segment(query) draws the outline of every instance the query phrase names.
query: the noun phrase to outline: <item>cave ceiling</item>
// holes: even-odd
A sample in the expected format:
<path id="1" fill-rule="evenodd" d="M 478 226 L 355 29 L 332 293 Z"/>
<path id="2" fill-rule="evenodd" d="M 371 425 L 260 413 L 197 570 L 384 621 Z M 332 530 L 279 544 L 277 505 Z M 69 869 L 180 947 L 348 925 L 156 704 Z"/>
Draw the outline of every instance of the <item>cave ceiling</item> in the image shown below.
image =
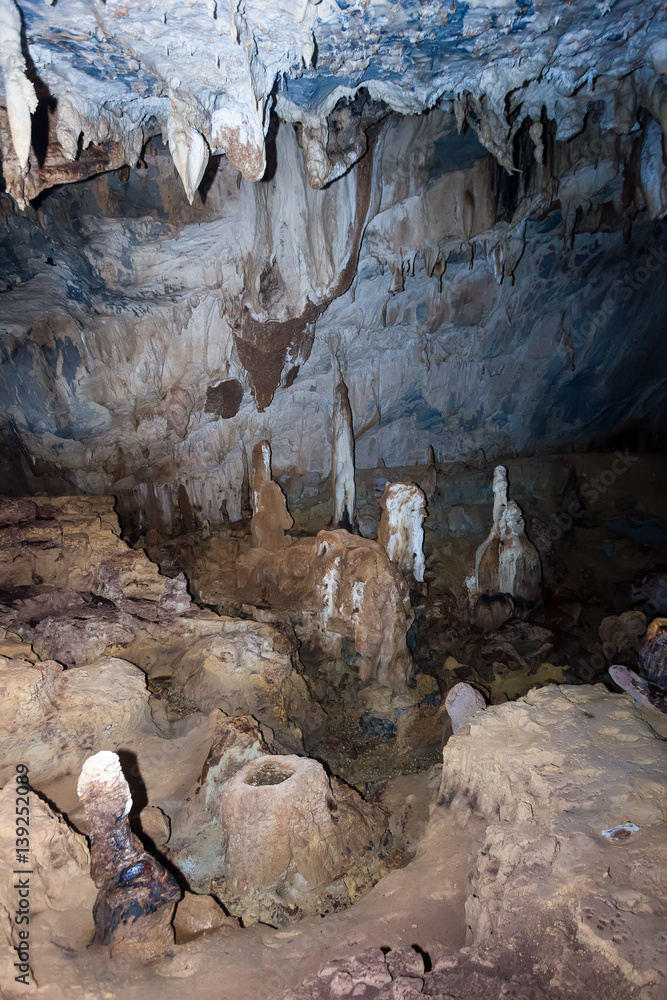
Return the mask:
<path id="1" fill-rule="evenodd" d="M 667 189 L 664 142 L 667 119 L 667 5 L 653 0 L 506 2 L 234 2 L 153 3 L 116 0 L 0 0 L 0 142 L 5 193 L 0 193 L 0 435 L 3 490 L 111 492 L 168 525 L 183 483 L 202 517 L 240 516 L 250 448 L 261 437 L 271 439 L 276 474 L 307 494 L 329 475 L 333 355 L 337 355 L 353 408 L 357 467 L 423 463 L 430 444 L 441 462 L 607 447 L 642 424 L 645 441 L 663 433 L 667 310 L 665 285 Z"/>
<path id="2" fill-rule="evenodd" d="M 89 0 L 24 0 L 17 9 L 12 0 L 3 0 L 5 99 L 16 133 L 27 109 L 46 104 L 61 161 L 72 162 L 91 146 L 103 146 L 112 166 L 134 165 L 148 137 L 161 133 L 167 140 L 190 201 L 209 155 L 223 154 L 250 180 L 259 180 L 266 171 L 266 139 L 272 113 L 306 129 L 309 177 L 316 187 L 329 181 L 332 171 L 316 161 L 326 156 L 327 118 L 338 103 L 364 89 L 372 99 L 402 114 L 417 114 L 443 101 L 455 101 L 457 116 L 468 119 L 501 162 L 512 168 L 511 139 L 526 118 L 538 123 L 543 115 L 556 123 L 556 138 L 567 139 L 581 131 L 592 104 L 603 105 L 608 127 L 623 133 L 634 130 L 639 106 L 644 103 L 658 120 L 664 120 L 667 49 L 664 26 L 665 4 L 651 0 L 579 0 L 574 4 L 555 0 L 494 0 L 490 2 L 364 2 L 289 0 L 283 2 L 198 0 L 188 4 Z M 11 192 L 20 201 L 24 196 L 24 163 L 5 170 Z M 350 136 L 347 166 L 354 160 L 355 137 Z M 16 81 L 22 68 L 35 89 Z M 10 155 L 5 128 L 5 158 Z"/>

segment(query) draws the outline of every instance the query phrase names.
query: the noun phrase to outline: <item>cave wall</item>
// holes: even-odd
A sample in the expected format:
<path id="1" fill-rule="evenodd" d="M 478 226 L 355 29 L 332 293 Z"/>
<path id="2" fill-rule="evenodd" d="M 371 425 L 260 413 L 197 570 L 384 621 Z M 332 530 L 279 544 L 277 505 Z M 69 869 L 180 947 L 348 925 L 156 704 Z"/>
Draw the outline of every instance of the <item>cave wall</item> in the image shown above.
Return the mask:
<path id="1" fill-rule="evenodd" d="M 180 530 L 178 488 L 183 485 L 200 522 L 240 517 L 250 449 L 261 437 L 271 440 L 275 478 L 299 477 L 315 493 L 329 474 L 333 352 L 337 353 L 353 407 L 358 467 L 422 464 L 431 444 L 440 463 L 601 448 L 632 435 L 641 420 L 643 446 L 662 445 L 667 300 L 664 293 L 667 244 L 664 223 L 648 221 L 638 177 L 636 137 L 603 133 L 593 125 L 567 144 L 552 141 L 537 157 L 535 143 L 517 138 L 516 170 L 509 172 L 482 146 L 473 128 L 458 132 L 451 108 L 416 116 L 376 115 L 366 155 L 342 177 L 320 190 L 308 185 L 302 131 L 284 123 L 275 129 L 266 178 L 251 184 L 222 156 L 212 158 L 200 190 L 190 206 L 170 157 L 158 139 L 149 145 L 139 166 L 53 190 L 20 214 L 6 196 L 2 201 L 3 306 L 0 387 L 5 464 L 0 470 L 2 492 L 73 491 L 115 493 L 133 529 Z"/>

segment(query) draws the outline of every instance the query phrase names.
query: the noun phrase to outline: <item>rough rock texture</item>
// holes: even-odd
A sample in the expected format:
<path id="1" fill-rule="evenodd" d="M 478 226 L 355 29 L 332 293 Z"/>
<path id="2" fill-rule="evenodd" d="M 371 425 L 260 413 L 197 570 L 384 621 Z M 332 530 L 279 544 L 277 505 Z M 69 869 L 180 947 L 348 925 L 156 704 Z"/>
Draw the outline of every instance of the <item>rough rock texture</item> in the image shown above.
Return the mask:
<path id="1" fill-rule="evenodd" d="M 208 579 L 203 575 L 195 580 L 195 585 L 206 601 L 232 596 L 247 605 L 256 616 L 268 621 L 286 621 L 293 625 L 299 639 L 306 648 L 301 655 L 313 656 L 326 672 L 326 663 L 341 657 L 343 641 L 347 640 L 353 644 L 352 667 L 361 684 L 373 680 L 397 689 L 403 689 L 411 672 L 412 662 L 406 643 L 406 634 L 413 618 L 407 585 L 381 545 L 374 541 L 356 536 L 343 529 L 320 531 L 316 537 L 295 539 L 289 548 L 278 551 L 252 549 L 241 555 L 235 563 L 235 586 L 226 589 L 215 570 Z"/>
<path id="2" fill-rule="evenodd" d="M 83 11 L 71 0 L 64 0 L 54 16 L 33 0 L 23 0 L 20 7 L 26 22 L 31 66 L 23 64 L 17 28 L 3 68 L 11 135 L 4 133 L 4 157 L 14 150 L 17 164 L 8 177 L 13 196 L 23 203 L 23 169 L 28 157 L 30 116 L 40 96 L 44 105 L 41 126 L 48 122 L 47 96 L 57 97 L 56 130 L 64 161 L 76 159 L 80 133 L 83 147 L 121 144 L 127 163 L 134 164 L 147 137 L 163 132 L 190 202 L 204 174 L 209 154 L 222 154 L 249 179 L 258 180 L 266 168 L 265 139 L 273 106 L 282 118 L 302 126 L 310 183 L 320 188 L 349 168 L 367 148 L 362 121 L 351 131 L 343 116 L 331 115 L 340 100 L 362 90 L 404 114 L 417 113 L 446 99 L 463 121 L 468 114 L 482 140 L 502 162 L 511 162 L 512 137 L 527 122 L 541 162 L 548 144 L 542 114 L 553 122 L 559 138 L 568 138 L 580 131 L 590 105 L 597 100 L 610 127 L 620 132 L 630 131 L 640 102 L 659 122 L 664 99 L 659 74 L 664 71 L 664 45 L 657 32 L 660 4 L 597 6 L 589 0 L 565 16 L 552 2 L 529 14 L 509 4 L 481 4 L 453 12 L 442 0 L 434 0 L 418 9 L 409 1 L 386 10 L 382 5 L 343 6 L 288 0 L 273 9 L 258 1 L 207 5 L 186 13 L 174 4 L 125 9 L 116 2 L 102 12 Z M 664 200 L 659 176 L 649 186 L 651 202 L 659 212 Z M 19 23 L 12 0 L 3 0 L 7 18 Z M 647 166 L 656 156 L 652 135 L 647 142 Z M 38 170 L 41 157 L 34 151 L 28 170 Z M 624 95 L 622 108 L 613 102 L 617 89 Z M 621 54 L 615 41 L 622 34 L 627 39 Z M 41 87 L 38 96 L 27 76 Z"/>
<path id="3" fill-rule="evenodd" d="M 344 948 L 301 985 L 275 991 L 270 1000 L 327 1000 L 355 995 L 370 1000 L 399 1000 L 427 996 L 443 1000 L 582 1000 L 595 995 L 617 1000 L 657 1000 L 665 991 L 663 948 L 665 918 L 663 894 L 665 820 L 662 788 L 666 749 L 627 696 L 612 695 L 601 686 L 544 688 L 515 703 L 491 707 L 459 729 L 444 748 L 440 789 L 431 807 L 431 818 L 418 855 L 405 872 L 425 864 L 433 873 L 455 837 L 475 839 L 480 821 L 483 832 L 479 851 L 470 858 L 465 907 L 467 946 L 442 953 L 436 944 L 425 947 L 433 928 L 412 923 L 413 947 L 400 942 L 363 951 Z M 625 832 L 616 839 L 605 836 L 611 825 L 621 825 Z M 453 819 L 457 825 L 455 835 L 446 824 Z"/>
<path id="4" fill-rule="evenodd" d="M 242 514 L 244 473 L 252 442 L 271 439 L 275 481 L 290 479 L 288 503 L 320 491 L 331 504 L 332 341 L 344 368 L 354 426 L 356 469 L 424 463 L 431 444 L 438 462 L 606 446 L 642 419 L 642 441 L 662 440 L 658 377 L 664 363 L 663 226 L 648 220 L 638 164 L 643 127 L 618 135 L 598 113 L 587 117 L 584 131 L 563 142 L 545 122 L 542 164 L 525 128 L 512 138 L 516 156 L 510 172 L 498 166 L 470 128 L 458 135 L 453 112 L 440 107 L 421 117 L 386 117 L 362 161 L 328 187 L 314 191 L 307 184 L 305 157 L 292 126 L 280 125 L 275 138 L 276 170 L 264 184 L 247 184 L 224 159 L 213 161 L 205 195 L 188 206 L 167 153 L 152 143 L 145 153 L 146 168 L 57 190 L 37 210 L 3 216 L 3 344 L 0 396 L 6 489 L 14 493 L 76 491 L 117 494 L 123 523 L 138 536 L 152 529 L 171 535 L 185 528 L 178 493 L 187 495 L 196 523 L 216 525 Z M 641 364 L 627 329 L 632 329 L 651 365 Z M 610 12 L 594 21 L 606 33 L 617 14 Z M 482 122 L 483 111 L 471 108 L 471 122 Z"/>
<path id="5" fill-rule="evenodd" d="M 329 779 L 320 762 L 294 756 L 262 756 L 246 764 L 232 776 L 220 799 L 220 819 L 224 843 L 224 859 L 220 892 L 231 912 L 243 917 L 244 923 L 260 920 L 280 925 L 310 912 L 321 912 L 345 905 L 359 893 L 361 887 L 380 876 L 387 850 L 386 814 L 334 779 Z"/>
<path id="6" fill-rule="evenodd" d="M 665 824 L 662 782 L 665 759 L 664 744 L 640 717 L 627 696 L 613 696 L 601 687 L 549 687 L 531 692 L 519 703 L 489 708 L 449 741 L 443 755 L 442 784 L 435 809 L 459 803 L 485 817 L 488 826 L 466 906 L 470 943 L 493 951 L 501 968 L 532 966 L 533 982 L 550 996 L 579 997 L 604 983 L 609 996 L 659 997 L 666 984 L 659 940 L 665 929 L 660 887 Z M 637 825 L 638 831 L 617 844 L 602 837 L 602 831 L 629 820 Z"/>
<path id="7" fill-rule="evenodd" d="M 77 791 L 82 802 L 89 830 L 91 850 L 91 876 L 99 891 L 93 909 L 95 928 L 95 943 L 111 946 L 113 951 L 130 951 L 143 959 L 150 959 L 166 950 L 173 940 L 172 917 L 181 894 L 174 876 L 163 868 L 143 847 L 131 830 L 127 818 L 132 806 L 132 797 L 117 754 L 107 751 L 102 751 L 86 759 L 77 783 Z"/>
<path id="8" fill-rule="evenodd" d="M 212 890 L 211 879 L 218 873 L 222 863 L 222 836 L 220 824 L 220 800 L 232 776 L 250 761 L 264 756 L 271 751 L 257 722 L 250 717 L 227 718 L 220 711 L 214 714 L 214 728 L 194 788 L 189 790 L 185 800 L 173 810 L 171 835 L 169 845 L 170 855 L 188 880 L 189 884 L 199 892 L 205 893 Z"/>
<path id="9" fill-rule="evenodd" d="M 0 734 L 0 755 L 3 779 L 7 780 L 15 762 L 22 761 L 29 765 L 32 779 L 39 784 L 67 773 L 77 773 L 91 751 L 115 748 L 133 743 L 138 733 L 152 726 L 145 675 L 136 666 L 119 659 L 104 656 L 94 664 L 65 671 L 53 661 L 30 662 L 19 658 L 0 657 L 0 681 L 5 709 Z"/>
<path id="10" fill-rule="evenodd" d="M 0 588 L 10 592 L 20 592 L 22 588 L 51 588 L 61 591 L 87 592 L 112 602 L 122 609 L 141 610 L 141 602 L 155 602 L 157 609 L 171 615 L 187 610 L 190 602 L 183 574 L 174 580 L 161 576 L 157 566 L 149 561 L 144 553 L 135 551 L 119 538 L 120 530 L 114 510 L 115 497 L 38 497 L 34 499 L 0 499 Z"/>
<path id="11" fill-rule="evenodd" d="M 473 954 L 469 949 L 463 949 L 456 957 L 440 959 L 430 971 L 426 972 L 424 958 L 419 947 L 399 949 L 374 949 L 357 954 L 353 958 L 336 960 L 323 967 L 316 976 L 306 981 L 301 988 L 289 989 L 273 995 L 269 1000 L 331 1000 L 344 996 L 360 997 L 364 1000 L 413 1000 L 418 997 L 426 996 L 435 1000 L 503 1000 L 508 997 L 514 1000 L 545 1000 L 546 994 L 535 985 L 528 974 L 501 971 L 491 959 Z"/>
<path id="12" fill-rule="evenodd" d="M 298 671 L 297 649 L 292 630 L 262 623 L 225 619 L 192 606 L 182 573 L 174 579 L 163 576 L 143 551 L 134 551 L 121 539 L 111 497 L 67 497 L 48 500 L 3 499 L 0 503 L 4 546 L 0 564 L 0 626 L 16 638 L 0 648 L 7 697 L 20 714 L 7 720 L 7 732 L 39 754 L 39 727 L 23 734 L 14 728 L 29 717 L 36 721 L 41 714 L 43 743 L 55 752 L 51 764 L 72 762 L 77 740 L 62 728 L 64 718 L 83 711 L 80 735 L 87 749 L 114 749 L 119 744 L 107 741 L 98 746 L 105 700 L 112 692 L 114 663 L 126 682 L 111 708 L 107 732 L 128 737 L 133 726 L 146 729 L 148 693 L 144 676 L 130 664 L 134 663 L 151 677 L 171 682 L 171 696 L 206 714 L 219 707 L 233 715 L 251 712 L 282 735 L 292 750 L 301 747 L 302 732 L 315 733 L 322 719 Z M 100 707 L 95 705 L 94 684 L 99 683 Z M 62 666 L 82 668 L 82 673 L 62 672 Z M 82 710 L 86 696 L 90 700 L 91 713 Z M 17 661 L 32 660 L 28 671 Z"/>
<path id="13" fill-rule="evenodd" d="M 298 745 L 300 736 L 292 720 L 298 721 L 306 732 L 315 732 L 321 722 L 321 712 L 312 702 L 302 677 L 295 671 L 296 645 L 289 629 L 281 630 L 270 624 L 222 619 L 216 634 L 191 641 L 169 671 L 165 664 L 157 664 L 157 676 L 171 677 L 171 691 L 204 712 L 221 709 L 229 715 L 252 715 L 279 732 L 288 740 L 290 731 L 294 745 Z"/>
<path id="14" fill-rule="evenodd" d="M 12 965 L 20 960 L 13 949 L 21 944 L 20 931 L 28 930 L 29 951 L 31 955 L 51 941 L 62 949 L 81 950 L 91 942 L 94 932 L 92 912 L 96 891 L 89 872 L 90 859 L 86 840 L 77 833 L 41 798 L 31 789 L 17 801 L 16 768 L 12 770 L 0 795 L 0 862 L 2 866 L 2 880 L 0 884 L 0 901 L 2 953 L 0 960 L 0 977 L 7 996 L 19 996 L 28 992 L 27 985 L 35 982 L 29 974 L 26 983 L 16 982 L 14 976 L 21 974 Z M 17 826 L 17 809 L 23 810 L 28 803 L 30 849 L 28 853 L 29 863 L 19 863 L 16 850 Z M 16 923 L 15 918 L 19 904 L 19 879 L 28 890 L 23 896 L 28 900 L 29 922 Z"/>

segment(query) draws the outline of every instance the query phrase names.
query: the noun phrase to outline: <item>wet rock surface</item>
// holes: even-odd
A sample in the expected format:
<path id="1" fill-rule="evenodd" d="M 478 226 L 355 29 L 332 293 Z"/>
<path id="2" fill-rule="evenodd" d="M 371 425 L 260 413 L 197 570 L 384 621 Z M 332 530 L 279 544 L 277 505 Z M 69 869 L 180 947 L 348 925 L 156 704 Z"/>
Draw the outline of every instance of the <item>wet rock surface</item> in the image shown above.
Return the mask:
<path id="1" fill-rule="evenodd" d="M 182 895 L 175 878 L 144 850 L 142 844 L 131 831 L 127 817 L 132 807 L 132 798 L 117 755 L 108 751 L 102 751 L 86 759 L 77 783 L 77 792 L 82 802 L 89 832 L 91 856 L 91 876 L 99 891 L 93 907 L 95 930 L 94 943 L 111 946 L 113 950 L 129 950 L 145 961 L 167 950 L 173 939 L 171 924 L 176 903 Z"/>

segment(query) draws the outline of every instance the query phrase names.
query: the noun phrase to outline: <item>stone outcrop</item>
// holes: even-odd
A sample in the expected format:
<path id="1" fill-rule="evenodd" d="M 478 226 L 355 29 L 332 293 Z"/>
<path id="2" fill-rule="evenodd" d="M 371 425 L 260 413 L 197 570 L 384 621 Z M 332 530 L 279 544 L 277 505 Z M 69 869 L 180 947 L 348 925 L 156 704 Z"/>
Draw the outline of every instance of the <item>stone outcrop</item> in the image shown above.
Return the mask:
<path id="1" fill-rule="evenodd" d="M 61 665 L 49 660 L 32 662 L 17 656 L 10 659 L 0 656 L 0 681 L 5 709 L 0 734 L 1 776 L 7 781 L 14 761 L 23 761 L 30 766 L 32 780 L 40 784 L 64 774 L 76 773 L 92 750 L 112 749 L 133 744 L 138 734 L 152 726 L 145 675 L 134 665 L 116 658 L 103 657 L 94 664 L 64 671 Z"/>
<path id="2" fill-rule="evenodd" d="M 162 576 L 158 568 L 141 552 L 133 550 L 119 537 L 120 529 L 114 509 L 115 497 L 68 497 L 4 498 L 0 500 L 0 588 L 10 592 L 53 589 L 66 592 L 86 592 L 108 600 L 120 608 L 141 611 L 145 602 L 153 606 L 152 611 L 173 615 L 189 609 L 190 601 L 183 574 L 173 580 Z"/>
<path id="3" fill-rule="evenodd" d="M 220 800 L 220 820 L 225 847 L 220 892 L 230 912 L 243 916 L 244 923 L 258 919 L 273 924 L 282 924 L 310 912 L 322 912 L 346 904 L 358 894 L 360 886 L 379 877 L 387 851 L 387 816 L 341 783 L 328 777 L 321 763 L 297 756 L 261 756 L 243 766 L 229 781 Z"/>
<path id="4" fill-rule="evenodd" d="M 437 946 L 430 923 L 410 928 L 415 944 L 359 950 L 342 947 L 299 985 L 276 990 L 269 1000 L 328 1000 L 345 995 L 391 1000 L 425 996 L 440 1000 L 579 1000 L 601 994 L 613 1000 L 657 1000 L 664 992 L 662 876 L 665 823 L 662 793 L 665 747 L 627 696 L 614 695 L 598 685 L 550 687 L 533 691 L 519 702 L 486 708 L 449 740 L 444 750 L 439 791 L 431 806 L 431 817 L 417 857 L 405 871 L 417 870 L 420 858 L 434 877 L 454 836 L 471 842 L 480 835 L 479 848 L 470 856 L 463 923 L 468 935 L 465 947 Z M 421 892 L 419 906 L 427 906 L 427 893 Z M 619 827 L 615 840 L 608 828 Z"/>
<path id="5" fill-rule="evenodd" d="M 406 643 L 406 635 L 413 618 L 407 585 L 381 545 L 374 541 L 352 535 L 344 529 L 319 532 L 315 538 L 299 538 L 287 549 L 276 552 L 252 549 L 237 559 L 235 598 L 254 610 L 255 616 L 265 621 L 287 621 L 293 626 L 302 645 L 301 656 L 312 656 L 327 670 L 326 663 L 340 658 L 345 639 L 353 645 L 354 652 L 350 665 L 362 684 L 372 680 L 399 689 L 403 689 L 411 671 L 411 658 Z"/>
<path id="6" fill-rule="evenodd" d="M 164 664 L 156 664 L 156 675 L 171 679 L 171 695 L 182 698 L 206 713 L 218 708 L 232 716 L 250 714 L 282 735 L 283 739 L 297 747 L 301 739 L 300 728 L 311 735 L 321 724 L 321 712 L 312 701 L 302 677 L 294 668 L 297 657 L 296 643 L 290 629 L 257 622 L 226 620 L 222 619 L 214 634 L 192 639 L 187 645 L 180 643 L 180 655 L 173 657 L 171 669 Z"/>
<path id="7" fill-rule="evenodd" d="M 549 687 L 532 691 L 518 703 L 488 708 L 446 744 L 441 785 L 435 809 L 453 808 L 481 815 L 487 823 L 486 838 L 476 864 L 466 908 L 470 944 L 506 957 L 503 963 L 532 968 L 532 981 L 548 996 L 583 996 L 593 983 L 605 983 L 610 996 L 658 997 L 665 983 L 658 942 L 660 922 L 658 869 L 651 859 L 665 832 L 661 787 L 665 756 L 664 743 L 640 716 L 627 696 L 610 695 L 602 685 L 591 687 Z M 639 828 L 620 847 L 607 840 L 601 832 L 629 820 Z"/>
<path id="8" fill-rule="evenodd" d="M 0 959 L 0 975 L 5 995 L 14 997 L 29 994 L 36 984 L 29 972 L 24 982 L 16 982 L 14 977 L 21 974 L 13 964 L 20 961 L 15 948 L 28 940 L 29 966 L 34 959 L 35 953 L 52 943 L 59 948 L 73 952 L 85 949 L 92 940 L 95 931 L 92 912 L 97 890 L 90 876 L 90 857 L 85 838 L 78 833 L 39 796 L 26 785 L 27 794 L 20 796 L 21 805 L 17 806 L 16 778 L 17 768 L 13 766 L 0 795 L 0 862 L 2 869 L 0 880 L 0 940 L 3 944 Z M 22 865 L 17 858 L 17 808 L 26 810 L 29 819 L 28 834 L 30 848 Z M 27 889 L 23 894 L 30 920 L 17 923 L 15 919 L 19 905 L 19 879 Z M 20 938 L 20 930 L 28 931 L 27 937 Z"/>

